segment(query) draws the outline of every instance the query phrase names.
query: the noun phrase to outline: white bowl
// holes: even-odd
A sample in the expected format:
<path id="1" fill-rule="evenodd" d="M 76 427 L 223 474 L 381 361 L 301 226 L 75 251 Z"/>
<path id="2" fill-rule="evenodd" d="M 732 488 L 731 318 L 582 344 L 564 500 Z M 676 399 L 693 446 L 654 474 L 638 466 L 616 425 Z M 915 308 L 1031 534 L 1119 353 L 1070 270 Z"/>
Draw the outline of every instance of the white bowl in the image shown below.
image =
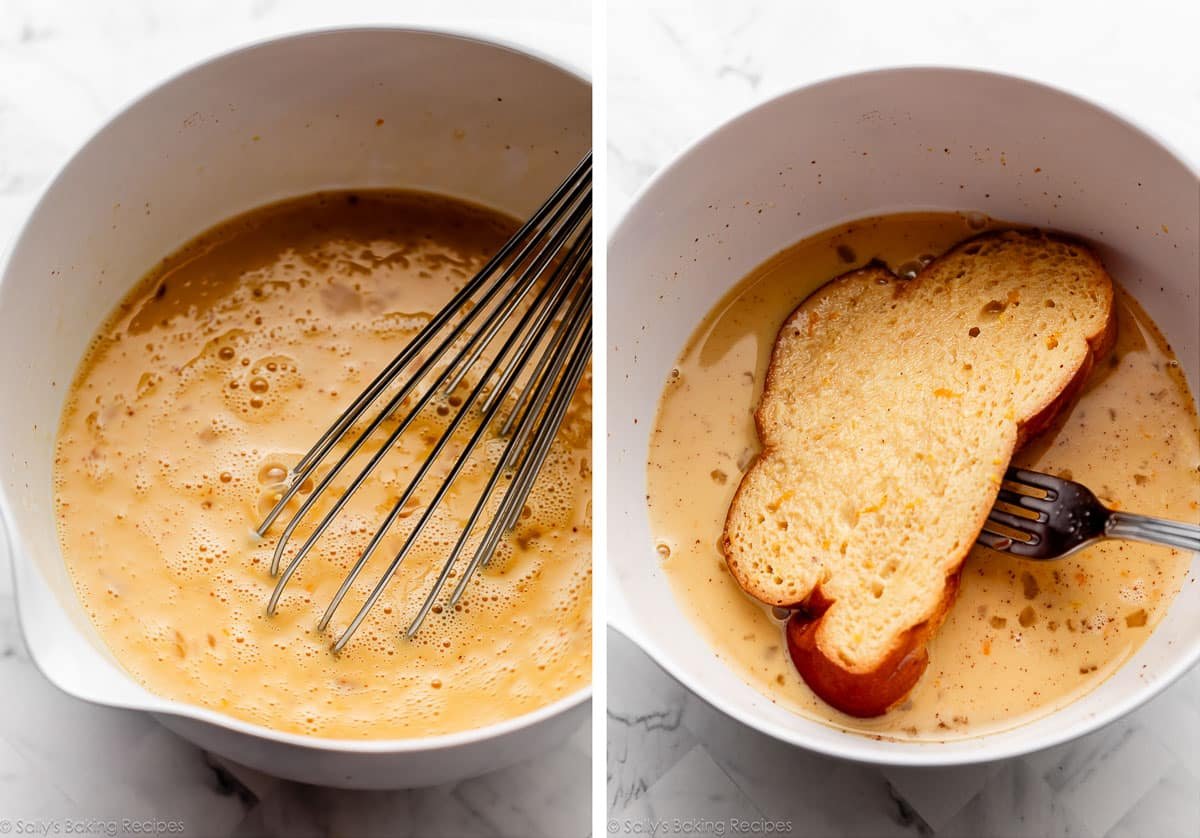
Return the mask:
<path id="1" fill-rule="evenodd" d="M 152 711 L 169 727 L 207 749 L 272 774 L 317 784 L 370 788 L 428 785 L 475 775 L 541 753 L 569 734 L 586 715 L 590 688 L 529 714 L 478 730 L 421 739 L 364 741 L 319 739 L 282 733 L 148 693 L 117 664 L 94 630 L 77 599 L 60 553 L 52 500 L 53 446 L 64 397 L 89 340 L 122 296 L 157 261 L 205 229 L 240 212 L 285 197 L 334 188 L 409 187 L 460 196 L 526 217 L 592 144 L 590 83 L 569 69 L 507 46 L 446 33 L 400 29 L 355 29 L 319 32 L 269 41 L 213 59 L 168 81 L 120 113 L 82 148 L 49 185 L 13 247 L 0 283 L 0 382 L 1 512 L 11 542 L 20 621 L 33 659 L 51 681 L 70 694 L 97 703 Z"/>
<path id="2" fill-rule="evenodd" d="M 1200 381 L 1200 213 L 1198 173 L 1152 137 L 1100 107 L 1040 84 L 1001 75 L 953 69 L 924 68 L 887 70 L 837 78 L 782 95 L 723 125 L 685 151 L 645 187 L 609 239 L 609 345 L 616 348 L 608 374 L 608 601 L 610 623 L 635 641 L 688 688 L 729 715 L 781 740 L 827 754 L 884 764 L 941 765 L 987 761 L 1029 752 L 1077 737 L 1123 715 L 1157 693 L 1200 659 L 1200 559 L 1193 566 L 1169 613 L 1135 657 L 1092 693 L 1045 718 L 1007 731 L 947 744 L 874 741 L 805 719 L 767 700 L 716 657 L 679 608 L 654 554 L 645 501 L 648 439 L 665 379 L 695 326 L 730 287 L 766 258 L 810 234 L 855 218 L 899 211 L 928 209 L 979 210 L 1001 219 L 1070 231 L 1092 240 L 1110 270 L 1142 303 L 1172 342 L 1194 392 Z"/>

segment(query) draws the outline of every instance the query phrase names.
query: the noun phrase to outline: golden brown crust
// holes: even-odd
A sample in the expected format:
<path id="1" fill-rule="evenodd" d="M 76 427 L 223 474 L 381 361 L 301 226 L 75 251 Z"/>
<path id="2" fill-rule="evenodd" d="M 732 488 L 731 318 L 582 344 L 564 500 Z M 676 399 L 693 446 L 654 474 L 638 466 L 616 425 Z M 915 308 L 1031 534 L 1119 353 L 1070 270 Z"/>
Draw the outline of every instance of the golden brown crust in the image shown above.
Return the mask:
<path id="1" fill-rule="evenodd" d="M 1097 363 L 1105 359 L 1115 346 L 1117 334 L 1117 312 L 1110 297 L 1108 318 L 1099 333 L 1087 336 L 1090 351 L 1063 390 L 1036 414 L 1018 425 L 1018 433 L 1014 451 L 1018 451 L 1030 440 L 1051 426 L 1060 414 L 1073 405 L 1081 394 L 1089 376 Z"/>
<path id="2" fill-rule="evenodd" d="M 788 604 L 800 610 L 789 619 L 785 630 L 788 647 L 794 664 L 808 685 L 820 698 L 841 711 L 853 716 L 868 717 L 881 715 L 904 699 L 915 685 L 928 664 L 927 643 L 944 620 L 956 596 L 961 566 L 973 544 L 967 542 L 946 582 L 945 593 L 933 611 L 919 623 L 898 637 L 894 646 L 877 667 L 865 672 L 851 671 L 820 649 L 819 632 L 825 612 L 832 603 L 817 586 L 803 602 Z M 1099 332 L 1086 337 L 1090 350 L 1063 389 L 1047 404 L 1018 425 L 1015 451 L 1053 424 L 1056 418 L 1073 404 L 1080 394 L 1095 364 L 1110 352 L 1116 341 L 1116 312 L 1109 299 L 1109 317 Z M 743 582 L 735 560 L 730 558 L 730 517 L 747 482 L 744 476 L 731 503 L 721 541 L 722 550 L 736 580 Z M 837 281 L 874 267 L 869 265 L 838 277 L 801 303 L 783 322 L 790 322 L 802 306 L 808 305 Z M 777 354 L 773 350 L 763 389 L 771 388 L 776 371 Z M 759 439 L 764 439 L 761 402 L 754 414 Z M 955 251 L 976 241 L 1001 234 L 992 231 L 956 245 Z M 746 470 L 747 476 L 770 449 L 764 448 Z"/>
<path id="3" fill-rule="evenodd" d="M 927 643 L 942 623 L 957 594 L 959 575 L 958 571 L 947 579 L 944 595 L 933 615 L 924 622 L 908 630 L 880 666 L 870 672 L 861 674 L 850 672 L 826 656 L 819 648 L 815 637 L 822 618 L 804 610 L 798 611 L 788 620 L 785 631 L 788 650 L 795 666 L 814 693 L 843 713 L 862 718 L 882 715 L 908 695 L 923 673 L 928 663 Z"/>

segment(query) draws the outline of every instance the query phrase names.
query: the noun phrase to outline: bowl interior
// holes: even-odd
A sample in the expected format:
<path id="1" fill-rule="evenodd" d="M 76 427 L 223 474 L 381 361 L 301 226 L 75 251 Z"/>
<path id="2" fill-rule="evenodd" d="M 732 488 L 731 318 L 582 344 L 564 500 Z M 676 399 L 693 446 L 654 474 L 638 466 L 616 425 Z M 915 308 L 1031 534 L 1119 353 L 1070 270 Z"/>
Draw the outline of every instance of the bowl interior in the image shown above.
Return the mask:
<path id="1" fill-rule="evenodd" d="M 66 165 L 46 191 L 14 246 L 0 286 L 0 350 L 9 361 L 0 368 L 0 396 L 10 407 L 0 414 L 5 523 L 12 543 L 21 619 L 32 654 L 48 677 L 70 693 L 106 703 L 210 716 L 149 694 L 117 667 L 79 605 L 59 551 L 52 498 L 54 440 L 64 398 L 90 337 L 127 290 L 159 260 L 194 236 L 235 214 L 275 200 L 329 188 L 403 187 L 459 196 L 524 217 L 537 207 L 591 145 L 591 96 L 588 82 L 561 68 L 508 48 L 448 34 L 396 29 L 326 31 L 267 42 L 214 59 L 167 82 L 115 117 Z"/>
<path id="2" fill-rule="evenodd" d="M 1104 110 L 1055 90 L 1011 77 L 959 70 L 909 68 L 844 77 L 786 94 L 732 121 L 695 145 L 646 188 L 612 236 L 608 261 L 611 364 L 608 378 L 609 480 L 609 601 L 612 620 L 693 690 L 729 714 L 782 739 L 835 755 L 880 762 L 928 764 L 980 761 L 1030 751 L 1079 735 L 1127 711 L 1166 685 L 1200 656 L 1200 558 L 1166 617 L 1134 659 L 1095 692 L 1046 718 L 1002 733 L 945 744 L 879 742 L 833 730 L 775 705 L 746 684 L 697 639 L 655 561 L 644 499 L 648 438 L 665 378 L 694 327 L 729 288 L 769 256 L 813 233 L 854 218 L 913 209 L 979 210 L 995 217 L 1068 231 L 1092 241 L 1112 274 L 1137 297 L 1167 335 L 1185 369 L 1194 395 L 1200 379 L 1200 221 L 1197 174 L 1152 138 Z"/>

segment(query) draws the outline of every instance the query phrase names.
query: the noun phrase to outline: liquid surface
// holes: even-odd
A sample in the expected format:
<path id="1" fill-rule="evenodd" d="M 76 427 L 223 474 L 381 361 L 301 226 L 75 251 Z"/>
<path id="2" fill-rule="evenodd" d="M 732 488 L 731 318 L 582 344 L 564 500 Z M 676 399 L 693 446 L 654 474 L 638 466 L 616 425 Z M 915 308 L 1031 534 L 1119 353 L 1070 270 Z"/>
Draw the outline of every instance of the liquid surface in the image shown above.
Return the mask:
<path id="1" fill-rule="evenodd" d="M 583 379 L 519 523 L 491 563 L 477 573 L 458 609 L 437 606 L 413 641 L 402 636 L 459 533 L 504 444 L 489 437 L 346 649 L 336 656 L 330 650 L 401 545 L 452 461 L 442 458 L 359 578 L 325 633 L 315 627 L 360 550 L 402 492 L 469 386 L 430 404 L 292 577 L 275 616 L 266 617 L 270 558 L 286 513 L 263 541 L 253 536 L 289 469 L 373 377 L 509 237 L 516 223 L 491 211 L 425 194 L 368 192 L 314 196 L 259 209 L 210 231 L 161 264 L 131 292 L 100 331 L 80 368 L 62 418 L 55 468 L 62 551 L 85 608 L 117 660 L 151 691 L 277 729 L 339 739 L 425 736 L 473 728 L 518 716 L 575 692 L 589 682 L 591 665 L 590 373 Z M 289 556 L 329 504 L 324 498 L 292 540 Z M 362 464 L 355 460 L 331 488 L 335 498 Z M 469 417 L 456 440 L 465 441 L 480 419 Z"/>
<path id="2" fill-rule="evenodd" d="M 930 665 L 907 701 L 880 718 L 858 719 L 839 713 L 811 693 L 790 662 L 780 621 L 765 606 L 745 594 L 730 575 L 718 547 L 727 510 L 742 475 L 759 448 L 752 417 L 777 331 L 792 310 L 826 281 L 877 257 L 899 274 L 914 274 L 923 263 L 980 230 L 1003 226 L 974 215 L 923 213 L 864 219 L 807 239 L 763 264 L 736 286 L 695 331 L 666 385 L 651 438 L 648 469 L 649 513 L 660 561 L 681 606 L 722 659 L 763 694 L 801 714 L 841 728 L 889 738 L 942 741 L 1004 729 L 1048 713 L 1091 690 L 1128 659 L 1159 622 L 1186 575 L 1192 556 L 1170 548 L 1109 540 L 1055 563 L 1029 562 L 975 547 L 965 562 L 958 599 L 929 647 Z M 1112 507 L 1189 521 L 1200 518 L 1200 425 L 1184 378 L 1160 333 L 1132 298 L 1118 289 L 1118 343 L 1112 356 L 1094 371 L 1077 406 L 1019 453 L 1013 463 L 1081 481 Z"/>

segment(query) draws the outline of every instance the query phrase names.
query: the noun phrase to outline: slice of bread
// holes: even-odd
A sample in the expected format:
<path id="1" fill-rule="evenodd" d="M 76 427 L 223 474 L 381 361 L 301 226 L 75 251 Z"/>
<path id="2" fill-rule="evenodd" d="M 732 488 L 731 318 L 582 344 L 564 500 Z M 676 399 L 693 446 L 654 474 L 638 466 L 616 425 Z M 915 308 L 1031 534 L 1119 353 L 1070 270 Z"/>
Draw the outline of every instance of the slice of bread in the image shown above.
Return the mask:
<path id="1" fill-rule="evenodd" d="M 794 662 L 811 688 L 832 706 L 856 716 L 880 715 L 907 695 L 927 665 L 925 645 L 953 602 L 959 570 L 992 505 L 1011 457 L 1023 442 L 1049 424 L 1080 390 L 1096 358 L 1110 350 L 1115 337 L 1112 281 L 1097 258 L 1078 243 L 1037 232 L 989 233 L 961 243 L 908 281 L 875 264 L 836 278 L 807 299 L 787 318 L 776 340 L 756 418 L 762 451 L 744 476 L 728 512 L 722 544 L 729 569 L 747 593 L 768 604 L 799 609 L 788 624 L 788 643 Z"/>

